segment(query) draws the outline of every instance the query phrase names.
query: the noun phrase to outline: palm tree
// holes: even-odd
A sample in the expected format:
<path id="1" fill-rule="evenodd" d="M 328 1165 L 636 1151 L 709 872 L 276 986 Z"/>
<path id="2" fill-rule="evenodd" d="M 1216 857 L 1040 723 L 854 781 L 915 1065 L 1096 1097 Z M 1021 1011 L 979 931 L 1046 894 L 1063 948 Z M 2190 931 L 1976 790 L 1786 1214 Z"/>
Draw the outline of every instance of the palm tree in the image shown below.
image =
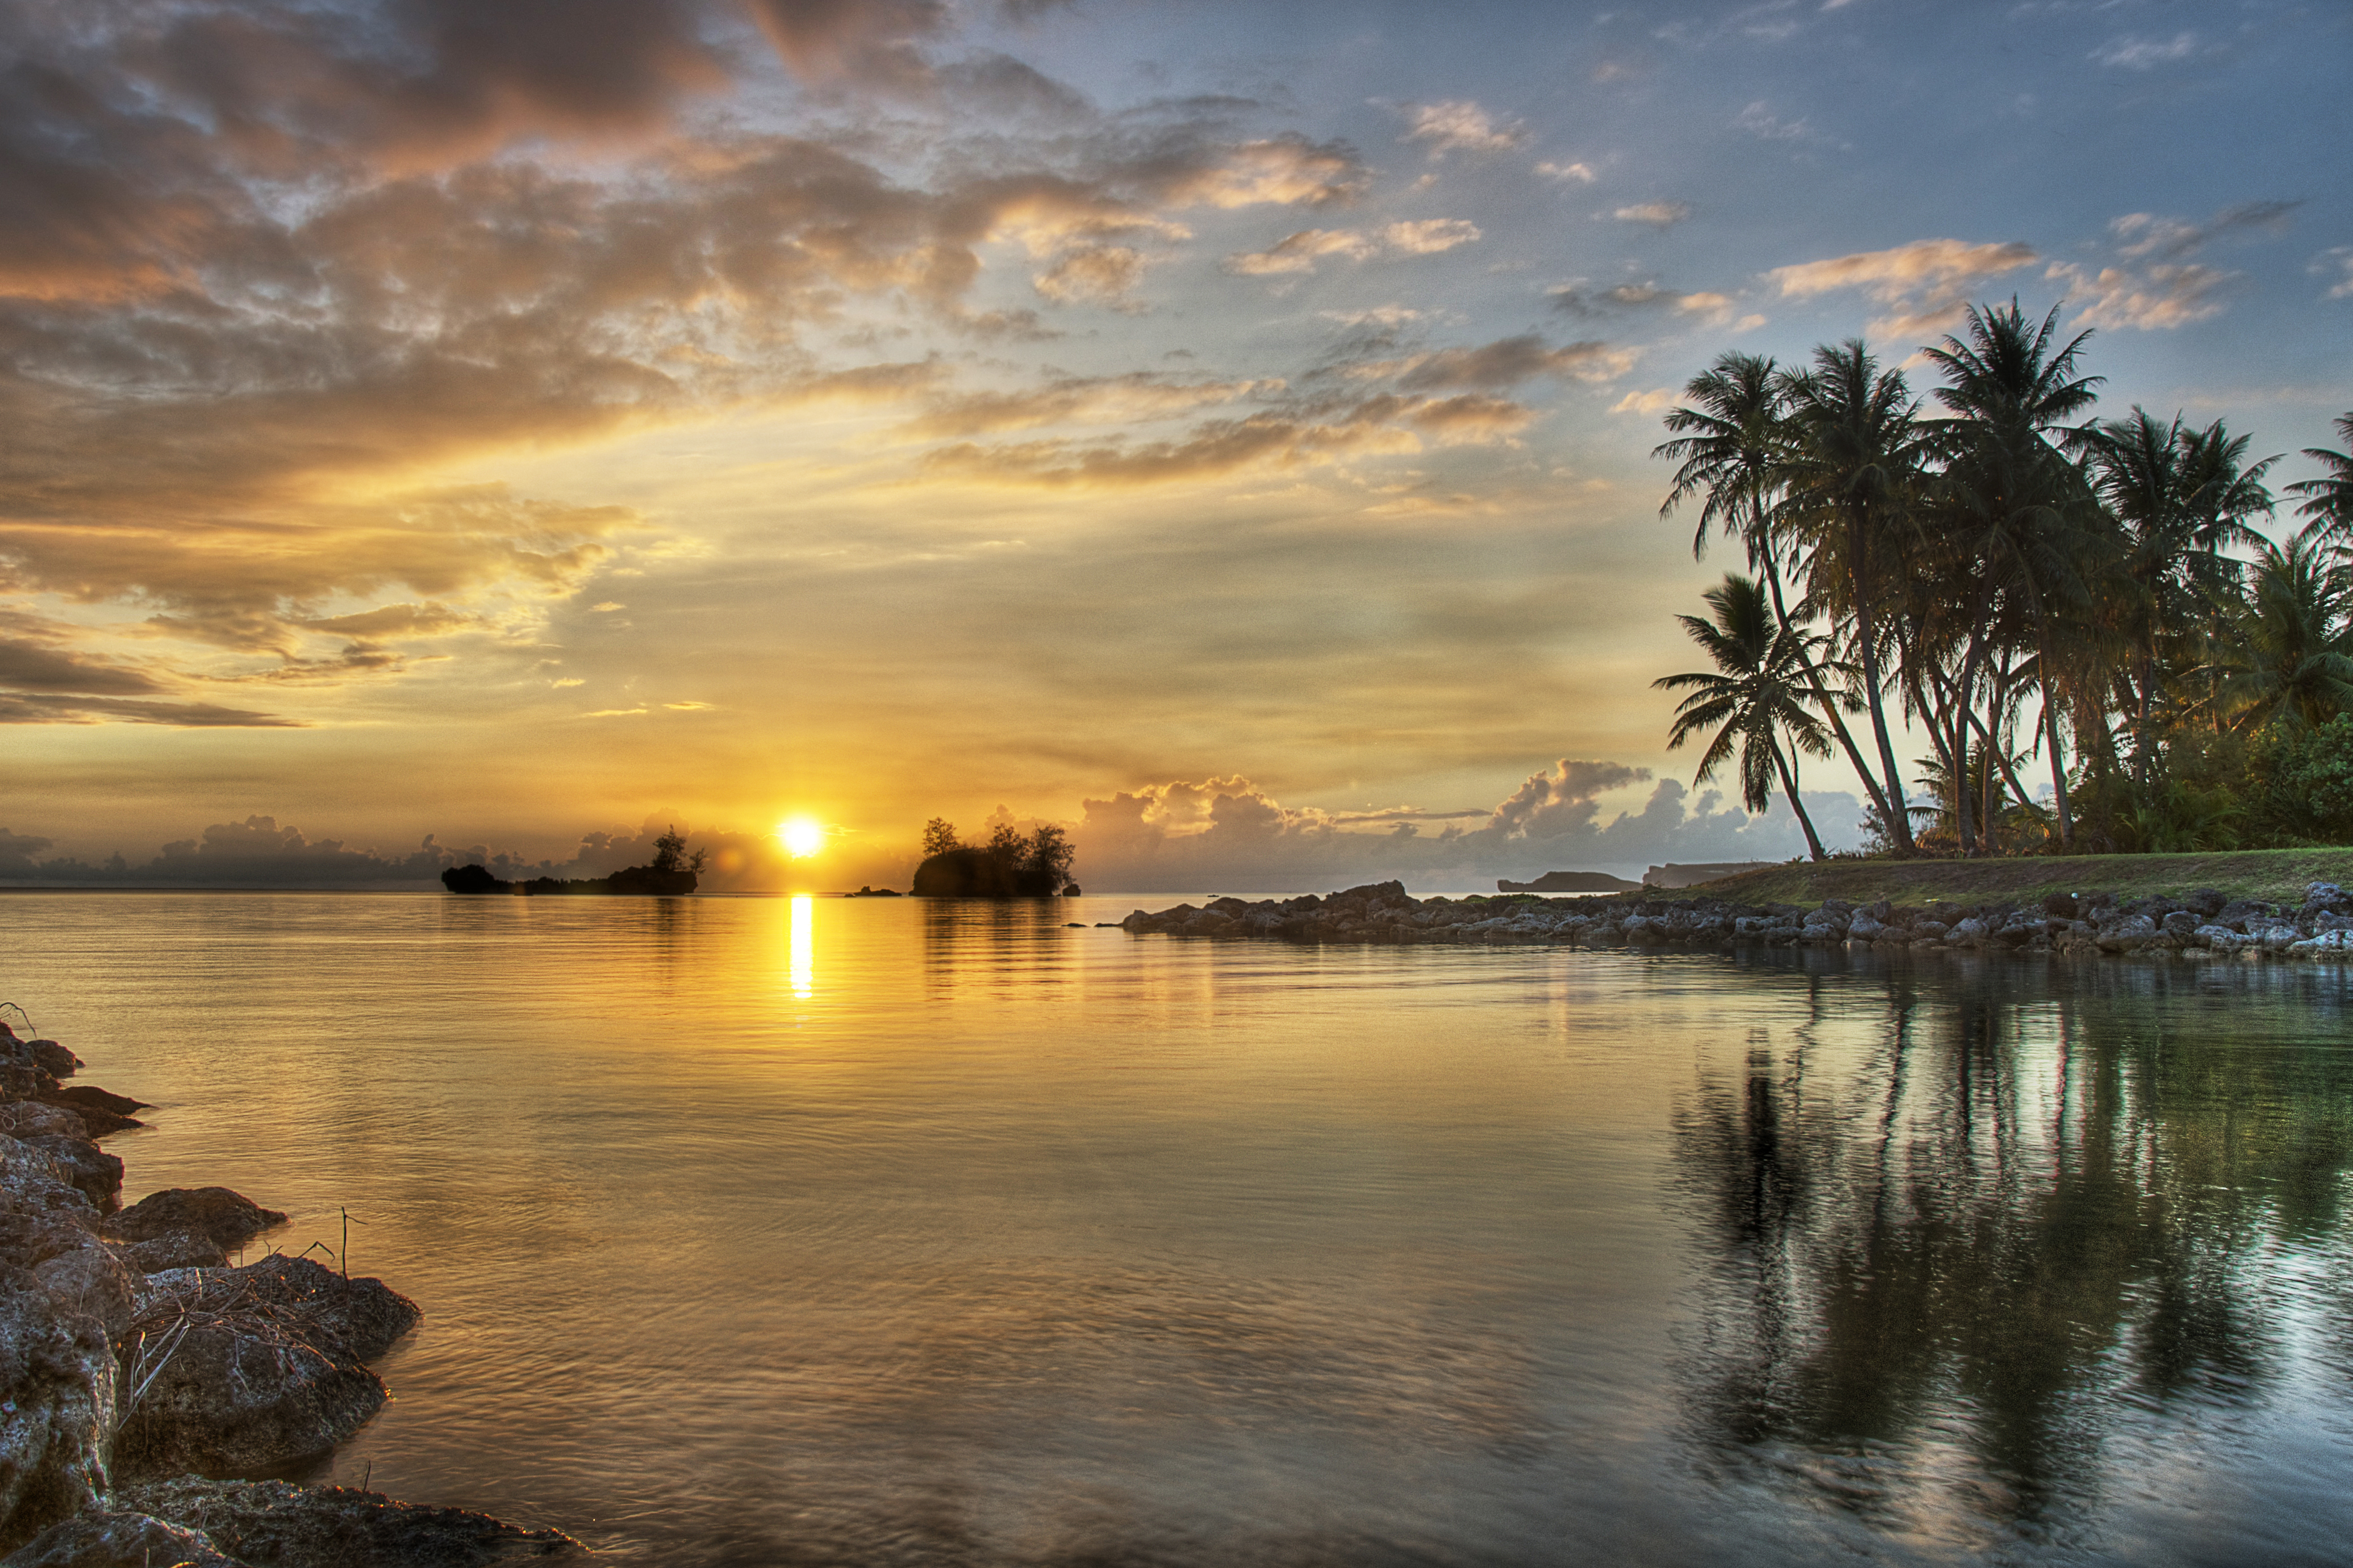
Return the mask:
<path id="1" fill-rule="evenodd" d="M 1782 469 L 1787 525 L 1808 563 L 1809 598 L 1848 626 L 1852 660 L 1881 763 L 1880 818 L 1900 854 L 1915 849 L 1902 782 L 1885 715 L 1883 659 L 1897 623 L 1893 616 L 1918 534 L 1915 507 L 1929 445 L 1916 417 L 1917 406 L 1900 371 L 1882 371 L 1861 339 L 1817 350 L 1810 369 L 1783 375 L 1779 384 L 1788 413 L 1790 437 Z"/>
<path id="2" fill-rule="evenodd" d="M 2314 519 L 2324 538 L 2339 544 L 2353 544 L 2353 454 L 2324 448 L 2306 448 L 2303 453 L 2332 471 L 2326 478 L 2292 483 L 2285 488 L 2306 498 L 2299 506 L 2299 514 Z M 2335 426 L 2348 449 L 2353 449 L 2353 411 L 2337 418 Z"/>
<path id="3" fill-rule="evenodd" d="M 1676 437 L 1655 448 L 1651 456 L 1680 464 L 1660 512 L 1662 519 L 1694 496 L 1702 502 L 1693 546 L 1695 560 L 1703 557 L 1712 529 L 1743 542 L 1751 568 L 1761 573 L 1777 624 L 1784 634 L 1795 630 L 1780 573 L 1786 542 L 1777 535 L 1776 514 L 1788 435 L 1780 378 L 1772 358 L 1729 352 L 1685 384 L 1683 403 L 1665 416 L 1664 424 Z M 1881 789 L 1841 716 L 1841 700 L 1828 689 L 1800 637 L 1795 647 L 1804 681 L 1883 818 L 1886 809 Z"/>
<path id="4" fill-rule="evenodd" d="M 2278 544 L 2264 543 L 2256 563 L 2249 600 L 2233 616 L 2227 653 L 2219 663 L 2221 700 L 2239 728 L 2251 731 L 2275 721 L 2292 727 L 2316 728 L 2336 713 L 2353 710 L 2353 626 L 2348 625 L 2348 610 L 2353 608 L 2353 573 L 2326 547 L 2326 526 L 2316 522 Z"/>
<path id="5" fill-rule="evenodd" d="M 1687 615 L 1677 618 L 1716 666 L 1716 671 L 1672 675 L 1653 681 L 1654 689 L 1693 691 L 1679 706 L 1668 743 L 1672 750 L 1710 727 L 1715 731 L 1700 762 L 1694 783 L 1704 783 L 1736 752 L 1744 805 L 1754 813 L 1766 810 L 1777 779 L 1804 831 L 1812 860 L 1822 861 L 1826 854 L 1801 801 L 1794 761 L 1780 742 L 1785 732 L 1793 749 L 1821 758 L 1832 754 L 1827 730 L 1802 698 L 1813 689 L 1805 635 L 1779 625 L 1758 581 L 1727 573 L 1721 584 L 1704 593 L 1713 621 Z"/>
<path id="6" fill-rule="evenodd" d="M 2096 401 L 2099 378 L 2077 376 L 2077 359 L 2089 331 L 2055 347 L 2057 306 L 2038 325 L 2028 322 L 2015 297 L 2008 305 L 1967 311 L 1967 341 L 1952 336 L 1924 353 L 1947 378 L 1936 396 L 1956 416 L 1935 426 L 1945 462 L 1940 512 L 1960 536 L 1951 542 L 1976 575 L 1986 611 L 1995 592 L 2015 594 L 2023 601 L 2041 672 L 2055 671 L 2053 621 L 2063 607 L 2088 599 L 2082 561 L 2092 506 L 2080 471 L 2061 454 L 2051 432 Z M 2056 680 L 2043 679 L 2041 693 L 2062 847 L 2073 847 Z M 1960 671 L 1958 700 L 1964 714 L 1969 710 L 1978 659 L 1986 652 L 1982 632 L 1973 627 L 1975 643 Z"/>

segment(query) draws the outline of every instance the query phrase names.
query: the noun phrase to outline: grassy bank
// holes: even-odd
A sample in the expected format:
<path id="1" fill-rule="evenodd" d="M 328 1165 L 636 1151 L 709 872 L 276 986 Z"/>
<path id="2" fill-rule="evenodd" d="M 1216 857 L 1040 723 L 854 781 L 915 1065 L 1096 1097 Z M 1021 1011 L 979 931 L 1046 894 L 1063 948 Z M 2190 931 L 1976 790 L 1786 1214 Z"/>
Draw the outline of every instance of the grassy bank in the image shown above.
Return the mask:
<path id="1" fill-rule="evenodd" d="M 2353 883 L 2353 847 L 2209 853 L 2125 855 L 1973 860 L 1836 860 L 1817 864 L 1801 862 L 1750 872 L 1689 889 L 1686 894 L 1731 899 L 1745 902 L 1816 905 L 1828 897 L 1864 903 L 1883 898 L 1901 904 L 2021 901 L 2060 891 L 2113 890 L 2120 900 L 2211 887 L 2234 896 L 2296 904 L 2309 881 Z"/>

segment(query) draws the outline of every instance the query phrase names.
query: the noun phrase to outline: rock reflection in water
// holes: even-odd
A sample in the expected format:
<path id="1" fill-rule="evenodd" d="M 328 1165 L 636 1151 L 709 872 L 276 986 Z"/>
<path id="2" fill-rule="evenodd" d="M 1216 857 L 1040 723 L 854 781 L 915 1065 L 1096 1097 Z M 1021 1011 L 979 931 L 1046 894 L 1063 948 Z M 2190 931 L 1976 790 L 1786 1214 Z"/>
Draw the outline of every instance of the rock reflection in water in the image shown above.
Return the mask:
<path id="1" fill-rule="evenodd" d="M 1906 965 L 1820 983 L 1810 1025 L 1778 1038 L 1753 1036 L 1743 1070 L 1710 1074 L 1676 1115 L 1678 1163 L 1709 1244 L 1684 1372 L 1696 1439 L 1718 1465 L 1793 1469 L 1841 1507 L 1936 1535 L 1955 1510 L 2033 1537 L 2097 1504 L 2114 1437 L 2254 1401 L 2275 1377 L 2298 1324 L 2342 1345 L 2349 1280 L 2337 1232 L 2353 1159 L 2353 1082 L 2338 1042 L 2345 1024 L 2338 981 L 2263 968 L 2109 965 L 2087 975 L 1990 964 L 1960 984 Z M 2221 1026 L 2226 1016 L 2274 1016 L 2277 1035 Z M 1861 1045 L 1822 1036 L 1850 1031 L 1865 1007 L 1877 1013 Z"/>

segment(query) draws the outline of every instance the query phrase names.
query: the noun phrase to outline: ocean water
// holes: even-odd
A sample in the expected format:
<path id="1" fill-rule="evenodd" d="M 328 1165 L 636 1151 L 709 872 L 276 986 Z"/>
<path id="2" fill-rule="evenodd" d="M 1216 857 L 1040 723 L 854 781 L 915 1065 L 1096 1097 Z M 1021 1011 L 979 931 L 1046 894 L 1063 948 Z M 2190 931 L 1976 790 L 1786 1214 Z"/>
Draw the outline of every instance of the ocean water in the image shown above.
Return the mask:
<path id="1" fill-rule="evenodd" d="M 227 1184 L 296 1217 L 259 1246 L 340 1250 L 424 1306 L 424 1326 L 378 1364 L 394 1403 L 312 1478 L 565 1528 L 618 1563 L 713 1564 L 2346 1563 L 2353 1552 L 2353 1064 L 2345 972 L 2271 964 L 2055 963 L 1787 953 L 1743 956 L 1208 944 L 1083 928 L 1150 899 L 1014 905 L 790 899 L 467 900 L 419 895 L 12 893 L 0 897 L 0 994 L 89 1060 L 85 1079 L 156 1103 L 150 1128 L 114 1138 L 132 1198 L 163 1186 Z"/>

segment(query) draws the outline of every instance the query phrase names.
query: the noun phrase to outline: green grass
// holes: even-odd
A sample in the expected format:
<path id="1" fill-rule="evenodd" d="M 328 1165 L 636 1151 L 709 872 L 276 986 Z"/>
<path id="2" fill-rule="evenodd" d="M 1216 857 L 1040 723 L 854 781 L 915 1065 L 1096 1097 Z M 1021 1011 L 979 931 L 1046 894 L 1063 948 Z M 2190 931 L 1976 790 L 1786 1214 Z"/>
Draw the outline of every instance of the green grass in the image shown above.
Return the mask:
<path id="1" fill-rule="evenodd" d="M 1946 860 L 1855 859 L 1791 863 L 1695 886 L 1677 895 L 1721 898 L 1749 903 L 1817 904 L 1831 897 L 1862 903 L 1883 899 L 1902 904 L 2028 901 L 2053 893 L 2111 889 L 2121 900 L 2212 887 L 2234 897 L 2298 904 L 2309 881 L 2353 883 L 2353 847 L 2232 852 Z"/>

